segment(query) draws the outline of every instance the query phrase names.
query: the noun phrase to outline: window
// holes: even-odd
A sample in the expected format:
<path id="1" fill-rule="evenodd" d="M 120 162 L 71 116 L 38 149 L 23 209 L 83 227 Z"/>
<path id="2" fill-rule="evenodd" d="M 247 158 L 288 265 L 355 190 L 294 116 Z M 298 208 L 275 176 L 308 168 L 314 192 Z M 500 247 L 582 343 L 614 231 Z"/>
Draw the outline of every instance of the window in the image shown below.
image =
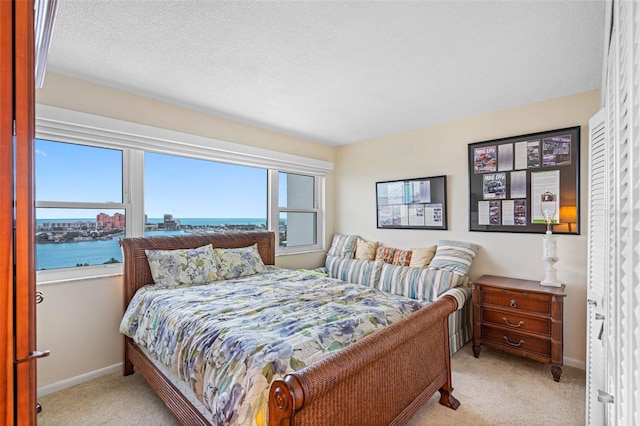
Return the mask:
<path id="1" fill-rule="evenodd" d="M 258 168 L 176 156 L 146 152 L 144 158 L 145 236 L 191 233 L 265 230 L 267 226 L 267 170 Z M 180 173 L 170 172 L 179 170 Z"/>
<path id="2" fill-rule="evenodd" d="M 318 247 L 318 231 L 321 227 L 317 193 L 319 194 L 317 179 L 313 176 L 276 171 L 272 172 L 273 180 L 277 182 L 278 196 L 277 210 L 275 216 L 279 221 L 278 244 L 280 251 L 285 252 L 289 249 L 304 247 L 311 249 Z"/>
<path id="3" fill-rule="evenodd" d="M 127 205 L 123 203 L 123 151 L 44 140 L 36 140 L 35 147 L 36 245 L 36 270 L 42 270 L 122 263 L 122 255 L 116 239 L 125 235 L 126 228 L 125 221 Z"/>
<path id="4" fill-rule="evenodd" d="M 265 229 L 275 230 L 278 242 L 275 254 L 291 254 L 322 249 L 323 216 L 322 207 L 324 176 L 334 166 L 323 161 L 182 133 L 42 105 L 38 105 L 36 121 L 36 204 L 37 230 L 36 234 L 38 283 L 119 273 L 122 259 L 117 239 L 124 235 L 130 236 Z M 96 272 L 98 268 L 109 268 L 106 272 Z"/>

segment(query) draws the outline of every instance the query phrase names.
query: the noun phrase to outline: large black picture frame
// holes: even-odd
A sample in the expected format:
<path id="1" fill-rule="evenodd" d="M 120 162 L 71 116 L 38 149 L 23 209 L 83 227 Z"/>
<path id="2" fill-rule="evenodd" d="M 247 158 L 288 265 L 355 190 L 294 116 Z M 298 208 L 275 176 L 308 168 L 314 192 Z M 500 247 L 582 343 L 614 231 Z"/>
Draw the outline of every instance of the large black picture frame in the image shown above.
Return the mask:
<path id="1" fill-rule="evenodd" d="M 376 182 L 376 194 L 377 228 L 384 229 L 418 229 L 447 230 L 447 215 L 446 176 L 428 177 Z"/>
<path id="2" fill-rule="evenodd" d="M 468 144 L 469 202 L 469 231 L 478 231 L 530 233 L 546 233 L 548 221 L 553 233 L 580 234 L 580 193 L 579 189 L 580 155 L 580 126 L 565 128 Z"/>

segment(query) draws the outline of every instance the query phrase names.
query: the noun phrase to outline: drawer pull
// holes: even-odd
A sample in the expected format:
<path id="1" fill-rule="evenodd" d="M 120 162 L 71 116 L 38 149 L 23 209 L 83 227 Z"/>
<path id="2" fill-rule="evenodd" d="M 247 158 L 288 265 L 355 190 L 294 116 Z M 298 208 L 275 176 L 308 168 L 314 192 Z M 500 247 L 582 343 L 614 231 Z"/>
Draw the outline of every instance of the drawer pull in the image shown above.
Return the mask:
<path id="1" fill-rule="evenodd" d="M 510 302 L 510 307 L 515 308 L 517 307 L 517 304 L 515 299 L 512 299 Z"/>
<path id="2" fill-rule="evenodd" d="M 514 347 L 518 347 L 524 343 L 524 340 L 520 340 L 519 343 L 515 344 L 517 343 L 510 342 L 507 336 L 503 336 L 504 339 L 507 344 Z"/>
<path id="3" fill-rule="evenodd" d="M 521 320 L 518 324 L 516 324 L 510 323 L 506 317 L 502 317 L 503 321 L 509 326 L 514 328 L 518 328 L 525 324 L 525 322 Z"/>

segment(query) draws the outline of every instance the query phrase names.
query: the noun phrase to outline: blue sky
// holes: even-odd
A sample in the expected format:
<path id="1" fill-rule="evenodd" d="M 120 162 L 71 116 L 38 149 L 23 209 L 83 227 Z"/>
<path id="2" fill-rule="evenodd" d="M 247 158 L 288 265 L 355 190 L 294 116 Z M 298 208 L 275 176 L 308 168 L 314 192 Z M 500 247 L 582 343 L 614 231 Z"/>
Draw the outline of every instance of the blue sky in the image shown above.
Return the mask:
<path id="1" fill-rule="evenodd" d="M 145 153 L 145 212 L 150 218 L 161 217 L 167 212 L 177 218 L 267 217 L 267 170 L 152 153 Z M 41 201 L 104 202 L 121 202 L 121 151 L 36 140 L 36 200 Z M 95 211 L 79 211 L 38 209 L 37 218 L 74 218 L 95 217 Z"/>

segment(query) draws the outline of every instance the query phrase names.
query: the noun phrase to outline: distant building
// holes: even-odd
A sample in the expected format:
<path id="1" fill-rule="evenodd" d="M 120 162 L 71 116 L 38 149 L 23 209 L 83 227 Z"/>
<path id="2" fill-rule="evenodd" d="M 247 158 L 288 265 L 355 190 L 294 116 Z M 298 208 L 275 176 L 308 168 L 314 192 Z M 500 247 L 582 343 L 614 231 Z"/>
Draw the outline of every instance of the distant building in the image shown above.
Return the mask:
<path id="1" fill-rule="evenodd" d="M 165 231 L 166 230 L 175 230 L 180 228 L 180 222 L 179 220 L 175 220 L 173 219 L 173 215 L 169 214 L 164 214 L 163 223 Z"/>
<path id="2" fill-rule="evenodd" d="M 116 213 L 112 216 L 102 213 L 101 213 L 96 216 L 96 227 L 100 229 L 125 229 L 125 215 L 120 213 Z"/>
<path id="3" fill-rule="evenodd" d="M 96 224 L 95 222 L 87 221 L 75 221 L 73 222 L 45 222 L 37 226 L 37 230 L 43 230 L 50 231 L 55 229 L 74 230 L 78 231 L 85 229 L 91 229 L 95 228 Z"/>

